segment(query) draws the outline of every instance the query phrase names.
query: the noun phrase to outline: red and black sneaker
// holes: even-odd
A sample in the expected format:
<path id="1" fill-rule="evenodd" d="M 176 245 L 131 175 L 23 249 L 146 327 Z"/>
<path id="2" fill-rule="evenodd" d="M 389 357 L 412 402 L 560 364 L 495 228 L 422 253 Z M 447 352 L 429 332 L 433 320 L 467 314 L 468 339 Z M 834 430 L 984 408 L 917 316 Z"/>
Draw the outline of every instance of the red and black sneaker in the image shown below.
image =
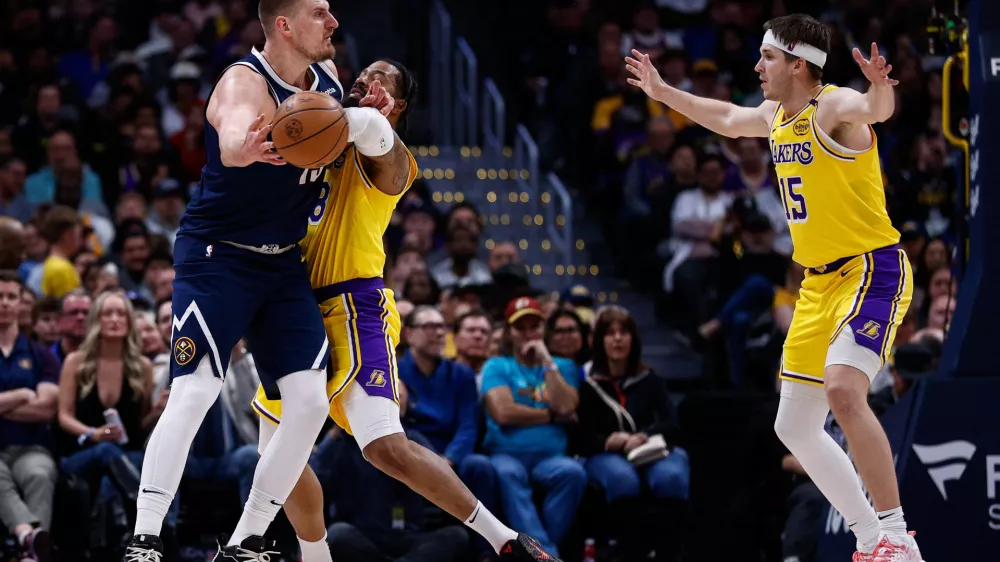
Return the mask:
<path id="1" fill-rule="evenodd" d="M 501 562 L 560 562 L 562 561 L 545 551 L 536 540 L 524 534 L 519 533 L 516 539 L 508 541 L 500 550 L 499 557 Z"/>

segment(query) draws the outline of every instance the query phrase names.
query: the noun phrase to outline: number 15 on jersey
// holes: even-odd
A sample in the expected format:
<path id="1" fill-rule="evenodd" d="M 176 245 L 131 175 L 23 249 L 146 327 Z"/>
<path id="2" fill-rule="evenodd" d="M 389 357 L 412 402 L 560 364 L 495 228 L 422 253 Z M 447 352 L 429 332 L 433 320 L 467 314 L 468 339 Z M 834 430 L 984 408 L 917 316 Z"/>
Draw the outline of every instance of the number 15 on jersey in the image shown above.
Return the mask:
<path id="1" fill-rule="evenodd" d="M 791 223 L 801 223 L 808 221 L 808 212 L 804 193 L 802 178 L 794 175 L 789 177 L 779 177 L 779 185 L 781 198 L 787 221 Z"/>

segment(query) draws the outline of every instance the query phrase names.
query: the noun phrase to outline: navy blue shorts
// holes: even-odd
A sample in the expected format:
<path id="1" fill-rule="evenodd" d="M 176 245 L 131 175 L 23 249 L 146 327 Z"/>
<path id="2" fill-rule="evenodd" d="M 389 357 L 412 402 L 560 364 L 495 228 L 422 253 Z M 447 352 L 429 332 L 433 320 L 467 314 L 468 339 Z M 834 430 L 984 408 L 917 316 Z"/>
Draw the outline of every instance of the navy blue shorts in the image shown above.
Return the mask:
<path id="1" fill-rule="evenodd" d="M 176 274 L 172 302 L 174 321 L 171 345 L 171 378 L 191 374 L 206 357 L 215 375 L 224 378 L 234 346 L 245 336 L 267 396 L 279 397 L 276 380 L 287 374 L 310 369 L 326 369 L 329 349 L 321 314 L 309 282 L 306 268 L 298 247 L 277 255 L 260 254 L 221 243 L 210 243 L 188 236 L 178 236 L 175 243 L 174 256 Z"/>

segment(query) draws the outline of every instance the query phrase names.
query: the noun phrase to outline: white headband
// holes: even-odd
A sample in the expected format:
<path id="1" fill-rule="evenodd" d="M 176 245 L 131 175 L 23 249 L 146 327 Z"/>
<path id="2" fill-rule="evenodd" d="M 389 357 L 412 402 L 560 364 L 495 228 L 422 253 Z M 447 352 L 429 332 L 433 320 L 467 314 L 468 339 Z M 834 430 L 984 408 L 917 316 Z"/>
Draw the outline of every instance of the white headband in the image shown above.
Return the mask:
<path id="1" fill-rule="evenodd" d="M 777 48 L 787 53 L 801 58 L 816 65 L 823 69 L 827 58 L 827 54 L 818 48 L 811 45 L 800 42 L 793 42 L 789 44 L 785 44 L 778 39 L 771 30 L 767 30 L 762 41 L 762 45 L 769 45 Z"/>

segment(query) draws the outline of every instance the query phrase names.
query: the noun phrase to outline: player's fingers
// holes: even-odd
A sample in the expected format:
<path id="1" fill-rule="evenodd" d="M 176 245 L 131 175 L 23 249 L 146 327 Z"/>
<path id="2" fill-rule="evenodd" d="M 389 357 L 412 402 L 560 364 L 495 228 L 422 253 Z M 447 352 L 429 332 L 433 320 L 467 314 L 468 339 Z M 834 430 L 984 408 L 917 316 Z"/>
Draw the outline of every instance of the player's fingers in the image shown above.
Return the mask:
<path id="1" fill-rule="evenodd" d="M 269 142 L 263 142 L 260 146 L 261 150 L 266 153 L 276 153 L 274 150 L 274 144 L 275 143 L 267 141 Z"/>
<path id="2" fill-rule="evenodd" d="M 887 62 L 885 58 L 883 56 L 879 56 L 878 59 L 878 66 L 881 68 L 885 66 L 886 66 Z"/>
<path id="3" fill-rule="evenodd" d="M 261 113 L 257 117 L 252 124 L 250 128 L 251 131 L 256 131 L 260 129 L 263 123 L 265 118 L 265 114 Z"/>
<path id="4" fill-rule="evenodd" d="M 631 52 L 634 57 L 639 60 L 643 60 L 643 53 L 639 51 L 636 49 L 632 49 Z"/>
<path id="5" fill-rule="evenodd" d="M 889 79 L 888 82 L 890 86 L 895 86 L 899 84 L 899 81 L 894 79 Z"/>
<path id="6" fill-rule="evenodd" d="M 257 134 L 261 137 L 266 138 L 267 134 L 273 129 L 273 124 L 267 123 L 261 127 L 257 130 Z"/>
<path id="7" fill-rule="evenodd" d="M 629 84 L 637 87 L 641 87 L 641 84 L 639 80 L 628 78 L 627 81 Z"/>
<path id="8" fill-rule="evenodd" d="M 639 61 L 630 57 L 625 57 L 626 66 L 627 65 L 633 66 L 638 68 L 641 64 Z"/>
<path id="9" fill-rule="evenodd" d="M 628 71 L 632 73 L 634 75 L 641 78 L 641 70 L 633 66 L 627 65 L 626 67 Z"/>
<path id="10" fill-rule="evenodd" d="M 852 51 L 853 58 L 859 65 L 864 65 L 866 62 L 860 50 L 856 46 Z"/>
<path id="11" fill-rule="evenodd" d="M 878 48 L 876 43 L 872 41 L 871 48 L 871 59 L 869 59 L 873 61 L 877 59 L 878 59 L 879 55 L 878 54 Z"/>

